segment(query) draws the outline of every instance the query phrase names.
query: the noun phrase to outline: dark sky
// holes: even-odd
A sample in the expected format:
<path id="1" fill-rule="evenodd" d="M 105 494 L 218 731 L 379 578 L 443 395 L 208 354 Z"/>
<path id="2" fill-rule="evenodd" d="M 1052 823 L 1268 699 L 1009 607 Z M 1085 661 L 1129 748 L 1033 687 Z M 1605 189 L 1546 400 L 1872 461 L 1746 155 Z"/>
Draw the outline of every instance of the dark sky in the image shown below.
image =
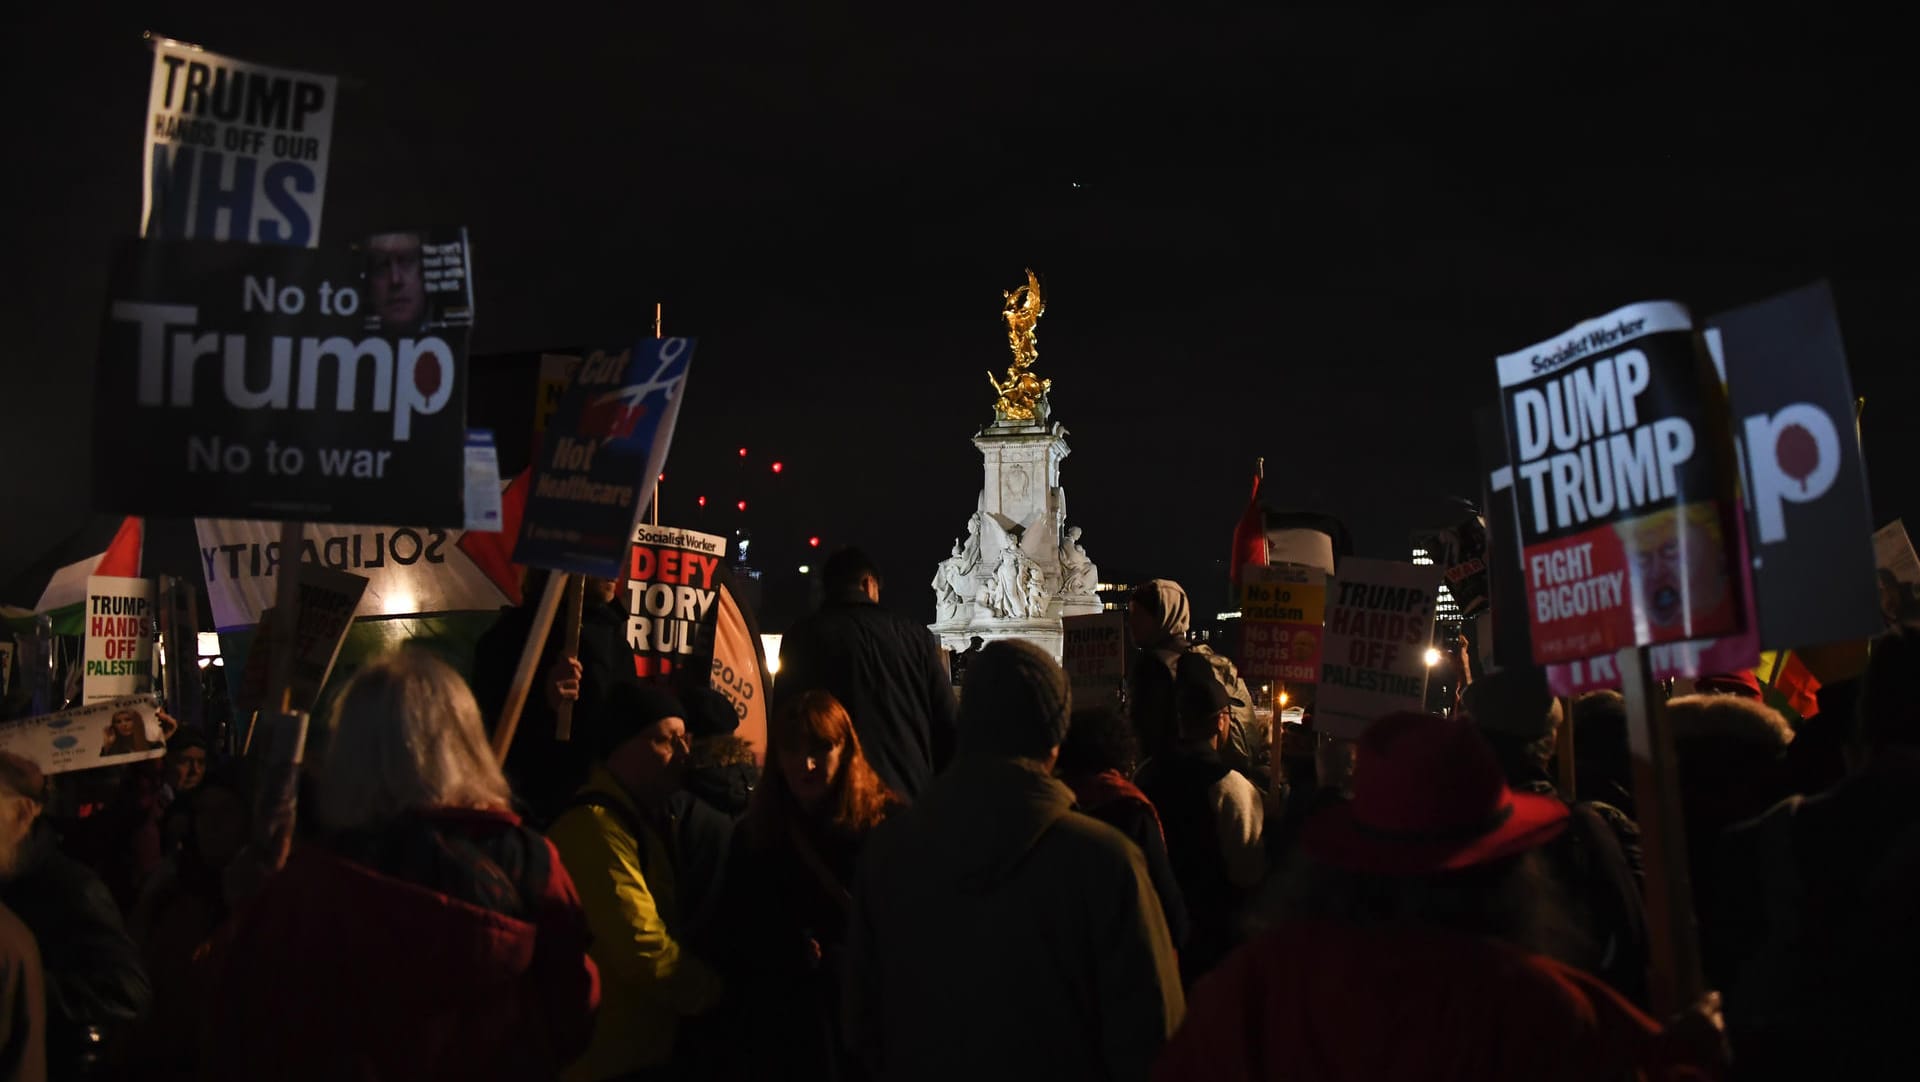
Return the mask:
<path id="1" fill-rule="evenodd" d="M 664 520 L 731 529 L 733 516 L 694 517 L 695 494 L 729 506 L 743 489 L 734 447 L 749 446 L 755 470 L 748 521 L 773 570 L 791 572 L 807 535 L 864 544 L 892 574 L 900 608 L 931 616 L 927 579 L 971 511 L 981 472 L 969 436 L 991 413 L 984 372 L 1007 366 L 1000 297 L 1032 265 L 1048 287 L 1038 363 L 1074 449 L 1064 468 L 1070 515 L 1108 576 L 1175 575 L 1209 612 L 1225 593 L 1223 559 L 1256 454 L 1267 456 L 1269 502 L 1341 514 L 1367 553 L 1404 557 L 1408 531 L 1452 520 L 1455 498 L 1474 492 L 1470 410 L 1493 395 L 1492 358 L 1631 300 L 1672 296 L 1706 314 L 1823 276 L 1834 282 L 1857 391 L 1867 396 L 1866 448 L 1877 519 L 1920 515 L 1905 436 L 1915 388 L 1915 69 L 1901 33 L 1809 9 L 1730 22 L 1703 14 L 1636 18 L 1450 14 L 1394 18 L 1187 3 L 1176 17 L 1107 6 L 1068 13 L 896 4 L 755 5 L 719 0 L 539 26 L 537 6 L 413 15 L 413 6 L 156 5 L 144 22 L 88 12 L 10 28 L 6 328 L 0 399 L 7 468 L 0 475 L 0 580 L 31 604 L 22 570 L 88 521 L 89 386 L 110 245 L 138 224 L 141 120 L 151 59 L 138 35 L 147 28 L 247 59 L 341 76 L 323 236 L 337 243 L 384 224 L 466 223 L 474 240 L 479 356 L 635 336 L 663 300 L 670 330 L 701 339 L 665 496 Z M 760 471 L 775 456 L 788 465 L 776 486 Z"/>

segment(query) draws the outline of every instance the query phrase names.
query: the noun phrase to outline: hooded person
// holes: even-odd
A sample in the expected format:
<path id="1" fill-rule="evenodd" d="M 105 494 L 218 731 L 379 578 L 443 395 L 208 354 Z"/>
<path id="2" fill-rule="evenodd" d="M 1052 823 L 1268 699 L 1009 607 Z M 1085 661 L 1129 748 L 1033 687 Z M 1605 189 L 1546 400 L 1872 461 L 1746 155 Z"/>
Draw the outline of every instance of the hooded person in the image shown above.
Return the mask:
<path id="1" fill-rule="evenodd" d="M 1179 727 L 1173 682 L 1179 657 L 1194 652 L 1206 657 L 1234 704 L 1224 756 L 1230 764 L 1241 769 L 1250 765 L 1247 729 L 1252 722 L 1251 699 L 1232 661 L 1207 646 L 1189 644 L 1190 604 L 1184 588 L 1172 580 L 1152 579 L 1134 588 L 1128 607 L 1129 632 L 1139 652 L 1128 673 L 1127 684 L 1130 716 L 1143 761 L 1167 751 L 1178 739 Z"/>
<path id="2" fill-rule="evenodd" d="M 1155 1079 L 1377 1078 L 1489 1082 L 1569 1078 L 1688 1077 L 1697 1044 L 1711 1045 L 1711 1000 L 1667 1033 L 1599 979 L 1537 951 L 1550 937 L 1554 906 L 1542 901 L 1538 848 L 1564 832 L 1568 809 L 1554 797 L 1511 791 L 1492 752 L 1465 721 L 1422 714 L 1395 714 L 1370 725 L 1357 742 L 1353 800 L 1320 810 L 1301 832 L 1304 857 L 1290 869 L 1274 924 L 1197 985 L 1187 1020 L 1155 1068 Z"/>
<path id="3" fill-rule="evenodd" d="M 1068 727 L 1070 703 L 1066 675 L 1047 653 L 1029 643 L 1007 639 L 988 645 L 973 663 L 961 709 L 957 759 L 915 803 L 873 831 L 858 868 L 850 923 L 844 1010 L 849 1043 L 878 1080 L 929 1080 L 991 1078 L 1017 1062 L 1024 1078 L 1140 1080 L 1183 1014 L 1184 1002 L 1167 926 L 1139 849 L 1114 828 L 1073 810 L 1073 793 L 1049 774 Z"/>

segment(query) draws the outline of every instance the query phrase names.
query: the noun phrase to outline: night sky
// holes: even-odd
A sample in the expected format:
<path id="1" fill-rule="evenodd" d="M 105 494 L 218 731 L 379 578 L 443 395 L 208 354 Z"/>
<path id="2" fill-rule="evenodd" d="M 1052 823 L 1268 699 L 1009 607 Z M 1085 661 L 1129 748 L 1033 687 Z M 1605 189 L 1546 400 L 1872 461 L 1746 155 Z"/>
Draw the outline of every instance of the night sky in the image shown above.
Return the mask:
<path id="1" fill-rule="evenodd" d="M 498 354 L 638 336 L 663 301 L 669 332 L 701 339 L 668 473 L 662 521 L 727 531 L 744 521 L 770 574 L 793 574 L 809 535 L 866 546 L 890 573 L 892 605 L 931 619 L 929 578 L 973 508 L 981 464 L 969 438 L 992 414 L 985 374 L 1008 365 L 1000 297 L 1034 267 L 1048 292 L 1036 373 L 1054 379 L 1054 417 L 1069 428 L 1068 514 L 1106 578 L 1179 577 L 1207 613 L 1226 597 L 1224 558 L 1257 455 L 1267 456 L 1269 503 L 1342 515 L 1364 553 L 1405 558 L 1408 531 L 1457 519 L 1457 499 L 1475 494 L 1470 410 L 1493 397 L 1493 358 L 1632 300 L 1673 296 L 1704 315 L 1824 276 L 1834 282 L 1856 390 L 1868 398 L 1864 439 L 1877 520 L 1920 516 L 1906 430 L 1915 396 L 1915 80 L 1907 35 L 1808 9 L 1731 23 L 1705 15 L 1625 19 L 1447 14 L 1394 19 L 1187 3 L 1178 19 L 1102 7 L 1052 15 L 1015 6 L 864 4 L 752 5 L 721 0 L 542 25 L 539 5 L 416 15 L 412 6 L 154 5 L 147 18 L 7 15 L 10 155 L 0 399 L 6 466 L 0 474 L 0 600 L 32 604 L 35 562 L 89 524 L 90 382 L 111 242 L 137 228 L 149 29 L 241 58 L 340 76 L 323 238 L 342 243 L 379 226 L 446 222 L 471 228 L 477 298 L 476 367 Z"/>

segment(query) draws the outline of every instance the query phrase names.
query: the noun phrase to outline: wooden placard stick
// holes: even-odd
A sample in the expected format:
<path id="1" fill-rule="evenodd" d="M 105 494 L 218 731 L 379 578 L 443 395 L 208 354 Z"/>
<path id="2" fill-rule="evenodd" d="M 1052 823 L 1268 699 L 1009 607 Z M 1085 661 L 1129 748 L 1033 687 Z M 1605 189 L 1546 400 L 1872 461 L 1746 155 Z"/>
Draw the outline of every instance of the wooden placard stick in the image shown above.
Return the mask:
<path id="1" fill-rule="evenodd" d="M 533 620 L 493 737 L 493 750 L 497 762 L 504 763 L 519 721 L 528 694 L 537 675 L 537 669 L 569 576 L 561 574 L 550 575 L 536 607 Z"/>
<path id="2" fill-rule="evenodd" d="M 1677 760 L 1661 684 L 1654 679 L 1647 649 L 1627 648 L 1616 655 L 1624 691 L 1637 812 L 1645 858 L 1645 887 L 1650 945 L 1649 990 L 1655 1018 L 1671 1018 L 1695 1004 L 1705 989 L 1693 910 L 1685 830 L 1679 795 Z"/>
<path id="3" fill-rule="evenodd" d="M 567 658 L 578 659 L 584 601 L 584 576 L 568 574 L 563 616 L 564 653 Z M 563 742 L 570 741 L 573 716 L 574 700 L 561 700 L 556 710 L 556 739 Z"/>
<path id="4" fill-rule="evenodd" d="M 1576 759 L 1573 708 L 1574 696 L 1568 696 L 1561 700 L 1563 716 L 1556 735 L 1556 759 L 1559 791 L 1563 799 L 1570 802 L 1576 800 Z"/>

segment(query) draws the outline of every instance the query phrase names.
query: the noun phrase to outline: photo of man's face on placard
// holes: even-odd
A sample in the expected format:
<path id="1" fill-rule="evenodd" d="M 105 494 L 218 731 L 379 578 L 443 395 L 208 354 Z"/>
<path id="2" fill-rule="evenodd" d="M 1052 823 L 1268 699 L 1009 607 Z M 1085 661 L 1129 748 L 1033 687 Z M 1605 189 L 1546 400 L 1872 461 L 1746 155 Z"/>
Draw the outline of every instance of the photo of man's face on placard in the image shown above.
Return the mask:
<path id="1" fill-rule="evenodd" d="M 422 270 L 422 236 L 417 232 L 375 234 L 367 242 L 367 267 L 368 285 L 373 312 L 383 330 L 398 331 L 418 329 L 426 317 L 426 293 Z"/>
<path id="2" fill-rule="evenodd" d="M 1726 617 L 1733 602 L 1717 505 L 1704 501 L 1617 523 L 1615 527 L 1629 560 L 1632 588 L 1656 633 L 1679 629 L 1690 611 L 1694 626 L 1713 626 Z"/>

